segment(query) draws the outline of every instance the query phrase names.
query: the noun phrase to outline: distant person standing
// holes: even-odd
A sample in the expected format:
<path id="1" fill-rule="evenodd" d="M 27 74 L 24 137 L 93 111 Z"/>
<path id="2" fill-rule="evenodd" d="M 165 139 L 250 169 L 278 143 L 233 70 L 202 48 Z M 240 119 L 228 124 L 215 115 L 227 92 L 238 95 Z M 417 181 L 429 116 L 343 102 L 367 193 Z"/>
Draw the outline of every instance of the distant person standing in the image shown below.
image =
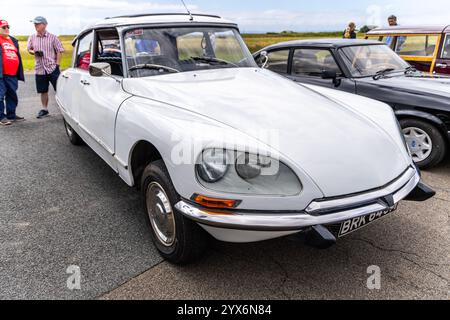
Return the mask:
<path id="1" fill-rule="evenodd" d="M 389 37 L 386 37 L 386 44 L 397 52 L 400 52 L 403 47 L 404 43 L 405 43 L 406 39 L 405 37 L 398 37 L 397 40 L 396 48 L 394 48 L 394 41 L 395 37 L 391 36 L 387 36 Z M 396 16 L 394 15 L 392 15 L 388 17 L 388 23 L 390 27 L 397 27 L 398 25 L 398 20 Z"/>
<path id="2" fill-rule="evenodd" d="M 398 26 L 398 21 L 396 20 L 398 20 L 396 16 L 394 15 L 392 15 L 388 17 L 388 22 L 390 27 Z"/>
<path id="3" fill-rule="evenodd" d="M 354 22 L 350 22 L 348 26 L 344 32 L 343 37 L 345 39 L 355 39 L 357 38 L 356 29 L 356 25 Z"/>
<path id="4" fill-rule="evenodd" d="M 28 42 L 27 49 L 29 53 L 35 56 L 36 66 L 35 64 L 36 80 L 36 85 L 37 91 L 41 96 L 42 110 L 39 111 L 37 118 L 41 119 L 49 115 L 48 107 L 49 99 L 48 93 L 50 83 L 56 92 L 57 86 L 57 80 L 60 74 L 60 63 L 64 49 L 58 37 L 52 34 L 47 31 L 48 21 L 43 17 L 39 16 L 30 22 L 35 24 L 36 34 L 29 37 Z"/>
<path id="5" fill-rule="evenodd" d="M 18 41 L 14 38 L 10 36 L 10 27 L 7 21 L 0 19 L 0 99 L 0 126 L 7 126 L 15 122 L 24 120 L 25 119 L 16 115 L 16 110 L 18 103 L 18 98 L 17 94 L 18 86 L 18 81 L 24 81 L 24 75 L 22 62 L 20 54 Z M 5 112 L 5 106 L 6 108 L 6 115 Z"/>

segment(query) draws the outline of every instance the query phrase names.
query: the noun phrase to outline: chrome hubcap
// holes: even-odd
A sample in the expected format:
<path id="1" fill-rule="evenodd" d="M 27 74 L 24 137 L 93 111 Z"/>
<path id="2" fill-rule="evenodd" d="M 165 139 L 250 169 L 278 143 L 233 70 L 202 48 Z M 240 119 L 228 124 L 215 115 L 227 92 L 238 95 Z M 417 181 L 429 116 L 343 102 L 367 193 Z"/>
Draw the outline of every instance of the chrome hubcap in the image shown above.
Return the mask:
<path id="1" fill-rule="evenodd" d="M 169 247 L 173 245 L 175 241 L 175 218 L 173 210 L 168 197 L 161 185 L 153 181 L 147 188 L 146 197 L 147 210 L 152 227 L 159 241 L 165 246 Z"/>
<path id="2" fill-rule="evenodd" d="M 67 133 L 69 136 L 70 138 L 73 134 L 73 129 L 66 123 L 65 125 Z"/>
<path id="3" fill-rule="evenodd" d="M 425 160 L 431 155 L 433 147 L 432 141 L 429 135 L 423 130 L 419 128 L 410 127 L 403 130 L 407 144 L 409 148 L 414 161 L 416 162 L 420 162 Z"/>

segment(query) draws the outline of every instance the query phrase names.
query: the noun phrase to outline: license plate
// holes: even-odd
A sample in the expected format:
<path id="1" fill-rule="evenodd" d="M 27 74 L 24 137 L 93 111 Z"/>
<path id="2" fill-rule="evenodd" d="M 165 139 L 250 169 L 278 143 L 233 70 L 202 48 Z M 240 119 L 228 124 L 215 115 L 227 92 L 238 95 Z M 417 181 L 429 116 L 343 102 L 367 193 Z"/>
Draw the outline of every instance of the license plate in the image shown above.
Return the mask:
<path id="1" fill-rule="evenodd" d="M 394 207 L 364 216 L 354 218 L 346 221 L 342 223 L 340 229 L 338 237 L 343 237 L 368 225 L 384 217 L 397 210 L 397 205 Z"/>

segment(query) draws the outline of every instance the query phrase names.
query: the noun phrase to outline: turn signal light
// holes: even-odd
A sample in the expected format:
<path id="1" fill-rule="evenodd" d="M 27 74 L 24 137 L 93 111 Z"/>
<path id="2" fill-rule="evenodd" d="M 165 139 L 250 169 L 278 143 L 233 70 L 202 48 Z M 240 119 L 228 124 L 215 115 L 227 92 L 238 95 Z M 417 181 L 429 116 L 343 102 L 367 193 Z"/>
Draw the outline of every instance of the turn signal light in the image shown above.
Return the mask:
<path id="1" fill-rule="evenodd" d="M 236 206 L 241 202 L 237 200 L 223 199 L 207 197 L 202 195 L 194 195 L 193 200 L 198 204 L 202 206 L 207 208 L 224 209 L 232 209 L 236 207 Z"/>

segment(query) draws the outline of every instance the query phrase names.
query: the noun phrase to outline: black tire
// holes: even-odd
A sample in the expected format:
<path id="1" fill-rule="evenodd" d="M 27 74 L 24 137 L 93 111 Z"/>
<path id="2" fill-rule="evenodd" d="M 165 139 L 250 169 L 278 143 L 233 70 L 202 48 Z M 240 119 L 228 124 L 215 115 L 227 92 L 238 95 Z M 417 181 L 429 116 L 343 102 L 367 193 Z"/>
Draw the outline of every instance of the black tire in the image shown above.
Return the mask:
<path id="1" fill-rule="evenodd" d="M 432 142 L 432 149 L 431 153 L 427 158 L 422 161 L 415 162 L 420 169 L 428 169 L 434 167 L 440 163 L 444 158 L 446 154 L 447 146 L 445 141 L 442 135 L 436 127 L 429 123 L 425 121 L 414 119 L 404 119 L 400 120 L 400 124 L 403 129 L 408 128 L 418 128 L 422 130 L 427 133 L 430 138 Z"/>
<path id="2" fill-rule="evenodd" d="M 70 142 L 74 145 L 76 146 L 80 146 L 84 145 L 84 141 L 82 139 L 68 123 L 64 120 L 64 122 L 65 130 Z"/>
<path id="3" fill-rule="evenodd" d="M 143 193 L 146 218 L 151 232 L 152 240 L 163 258 L 174 264 L 181 265 L 190 263 L 200 259 L 206 250 L 208 242 L 208 237 L 205 231 L 196 223 L 186 218 L 180 213 L 175 210 L 174 206 L 180 199 L 172 183 L 168 172 L 162 160 L 158 160 L 147 166 L 143 173 L 141 181 L 141 189 Z M 155 183 L 162 187 L 169 200 L 174 217 L 175 225 L 175 238 L 173 244 L 169 246 L 165 245 L 159 238 L 151 222 L 149 211 L 147 203 L 148 201 L 147 197 L 149 186 Z"/>

